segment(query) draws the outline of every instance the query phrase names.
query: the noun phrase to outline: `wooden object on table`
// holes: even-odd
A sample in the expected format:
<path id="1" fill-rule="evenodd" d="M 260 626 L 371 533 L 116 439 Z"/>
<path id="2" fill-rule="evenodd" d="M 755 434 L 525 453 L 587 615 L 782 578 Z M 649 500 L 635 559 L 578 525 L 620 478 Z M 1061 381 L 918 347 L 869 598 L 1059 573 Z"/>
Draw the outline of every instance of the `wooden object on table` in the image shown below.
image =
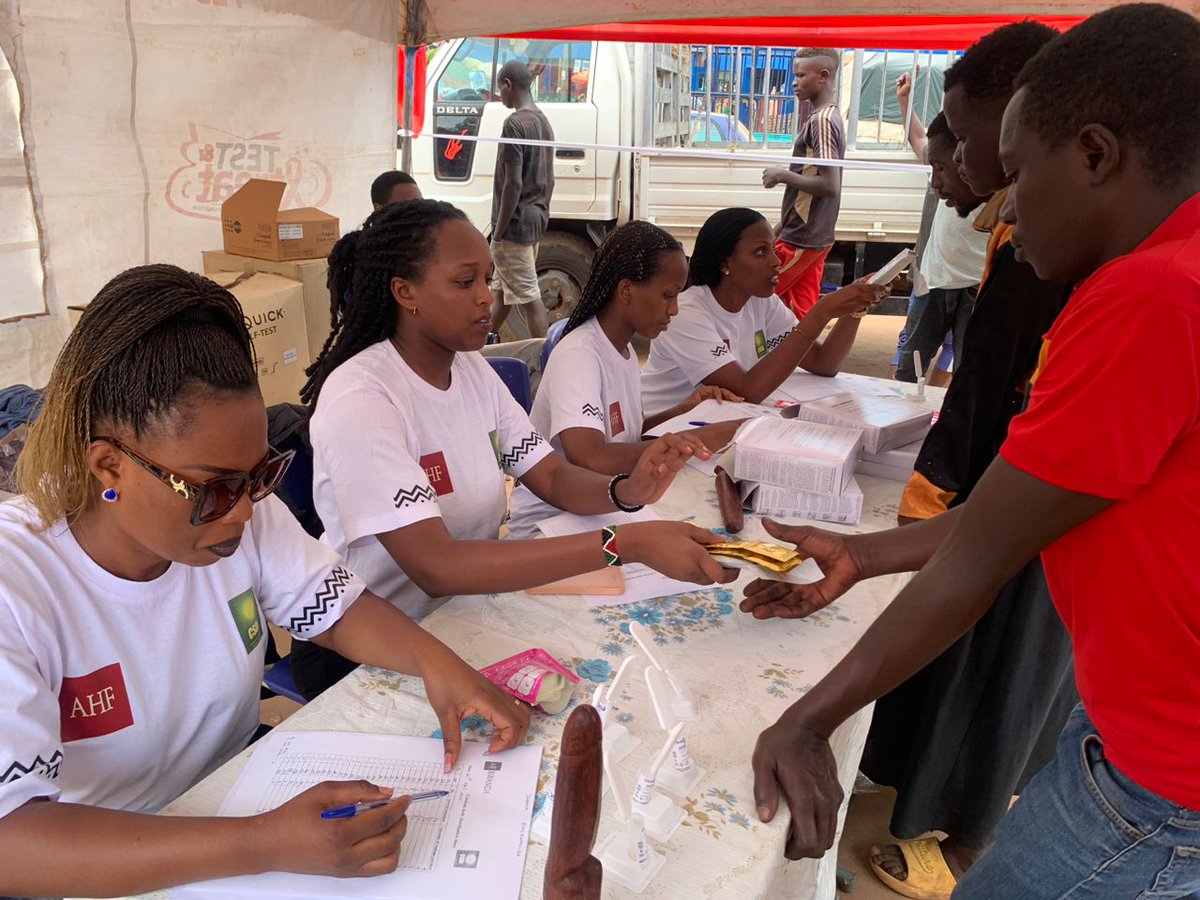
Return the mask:
<path id="1" fill-rule="evenodd" d="M 725 470 L 718 466 L 715 473 L 715 489 L 723 525 L 726 531 L 733 535 L 738 533 L 744 528 L 744 514 L 741 498 L 736 485 Z"/>
<path id="2" fill-rule="evenodd" d="M 569 577 L 552 583 L 528 589 L 527 593 L 534 594 L 601 596 L 617 596 L 624 593 L 625 586 L 624 577 L 620 569 L 616 567 L 607 567 L 591 572 Z"/>
<path id="3" fill-rule="evenodd" d="M 601 798 L 603 733 L 599 714 L 593 706 L 583 704 L 573 711 L 563 731 L 556 778 L 550 842 L 544 871 L 543 900 L 599 900 L 602 878 L 602 864 L 591 853 L 598 829 Z"/>

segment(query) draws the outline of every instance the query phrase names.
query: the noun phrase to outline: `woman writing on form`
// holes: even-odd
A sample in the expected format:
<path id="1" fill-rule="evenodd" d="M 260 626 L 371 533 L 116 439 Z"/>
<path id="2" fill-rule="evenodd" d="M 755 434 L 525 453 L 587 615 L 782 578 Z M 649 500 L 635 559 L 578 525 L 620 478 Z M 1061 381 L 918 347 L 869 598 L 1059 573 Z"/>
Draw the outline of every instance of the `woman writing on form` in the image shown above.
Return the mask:
<path id="1" fill-rule="evenodd" d="M 497 725 L 492 750 L 515 746 L 526 734 L 529 714 L 397 610 L 370 593 L 332 550 L 307 536 L 273 492 L 292 459 L 267 446 L 267 419 L 242 310 L 230 293 L 203 277 L 162 265 L 136 268 L 114 278 L 87 308 L 55 363 L 43 409 L 18 464 L 23 496 L 0 505 L 0 773 L 0 896 L 107 896 L 138 893 L 186 882 L 269 871 L 369 876 L 394 870 L 406 827 L 406 797 L 342 823 L 321 820 L 326 808 L 389 796 L 366 782 L 323 783 L 269 813 L 240 819 L 150 816 L 244 748 L 258 728 L 267 620 L 353 659 L 421 676 L 445 734 L 448 766 L 459 753 L 461 717 L 481 713 Z"/>

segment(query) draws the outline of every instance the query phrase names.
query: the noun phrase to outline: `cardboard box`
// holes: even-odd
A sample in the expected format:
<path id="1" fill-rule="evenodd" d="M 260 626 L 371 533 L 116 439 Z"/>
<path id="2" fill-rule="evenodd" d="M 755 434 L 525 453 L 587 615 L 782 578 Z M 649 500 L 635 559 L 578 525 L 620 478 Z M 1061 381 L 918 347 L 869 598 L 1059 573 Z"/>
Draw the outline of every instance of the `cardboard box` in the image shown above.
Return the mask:
<path id="1" fill-rule="evenodd" d="M 266 404 L 298 403 L 300 391 L 307 379 L 304 371 L 310 363 L 304 317 L 303 291 L 300 283 L 271 274 L 242 272 L 238 273 L 210 273 L 208 277 L 230 290 L 242 305 L 244 317 L 253 342 L 260 387 Z"/>
<path id="2" fill-rule="evenodd" d="M 338 218 L 311 207 L 287 210 L 279 209 L 286 186 L 284 182 L 261 179 L 250 179 L 223 203 L 221 212 L 225 251 L 237 255 L 277 261 L 320 258 L 326 258 L 340 236 Z"/>
<path id="3" fill-rule="evenodd" d="M 203 274 L 210 275 L 220 272 L 256 272 L 274 274 L 302 284 L 309 356 L 311 360 L 316 360 L 330 332 L 330 295 L 327 285 L 328 264 L 326 259 L 290 261 L 271 261 L 236 255 L 217 250 L 202 252 Z"/>
<path id="4" fill-rule="evenodd" d="M 77 325 L 82 315 L 86 305 L 72 305 L 67 307 L 67 311 L 69 331 L 74 329 Z"/>

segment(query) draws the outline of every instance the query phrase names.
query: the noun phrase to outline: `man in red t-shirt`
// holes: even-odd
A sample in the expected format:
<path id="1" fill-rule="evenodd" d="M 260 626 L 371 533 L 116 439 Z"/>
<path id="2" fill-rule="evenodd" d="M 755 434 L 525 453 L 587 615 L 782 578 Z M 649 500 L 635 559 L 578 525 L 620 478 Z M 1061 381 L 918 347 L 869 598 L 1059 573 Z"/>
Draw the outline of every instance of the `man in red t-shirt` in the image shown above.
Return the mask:
<path id="1" fill-rule="evenodd" d="M 793 816 L 787 856 L 819 856 L 832 844 L 841 794 L 827 736 L 852 713 L 889 690 L 950 644 L 983 614 L 999 586 L 1040 551 L 1054 601 L 1074 641 L 1078 684 L 1083 701 L 1062 732 L 1055 761 L 1034 778 L 998 829 L 994 845 L 957 885 L 955 899 L 1188 897 L 1200 894 L 1200 555 L 1194 547 L 1200 532 L 1200 114 L 1200 22 L 1163 5 L 1126 5 L 1098 14 L 1048 45 L 1025 67 L 1004 117 L 999 149 L 1011 188 L 1003 217 L 1014 224 L 1013 245 L 1043 279 L 1078 283 L 1071 299 L 1047 335 L 1029 409 L 1015 420 L 999 457 L 963 505 L 932 520 L 895 531 L 849 539 L 807 528 L 769 527 L 818 559 L 826 578 L 809 586 L 752 583 L 743 607 L 777 615 L 805 616 L 863 577 L 924 566 L 839 666 L 760 736 L 754 755 L 756 805 L 764 822 L 775 816 L 781 790 Z"/>

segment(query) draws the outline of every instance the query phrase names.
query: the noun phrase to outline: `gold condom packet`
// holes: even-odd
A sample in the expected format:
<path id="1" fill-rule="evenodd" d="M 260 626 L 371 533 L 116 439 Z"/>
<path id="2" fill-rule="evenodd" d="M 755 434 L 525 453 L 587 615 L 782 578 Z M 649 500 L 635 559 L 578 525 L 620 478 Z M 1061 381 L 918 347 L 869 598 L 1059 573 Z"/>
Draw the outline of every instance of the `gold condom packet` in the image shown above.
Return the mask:
<path id="1" fill-rule="evenodd" d="M 805 558 L 794 549 L 761 541 L 731 541 L 718 544 L 713 544 L 706 547 L 709 553 L 714 556 L 731 558 L 755 564 L 776 573 L 786 573 L 800 564 Z"/>

